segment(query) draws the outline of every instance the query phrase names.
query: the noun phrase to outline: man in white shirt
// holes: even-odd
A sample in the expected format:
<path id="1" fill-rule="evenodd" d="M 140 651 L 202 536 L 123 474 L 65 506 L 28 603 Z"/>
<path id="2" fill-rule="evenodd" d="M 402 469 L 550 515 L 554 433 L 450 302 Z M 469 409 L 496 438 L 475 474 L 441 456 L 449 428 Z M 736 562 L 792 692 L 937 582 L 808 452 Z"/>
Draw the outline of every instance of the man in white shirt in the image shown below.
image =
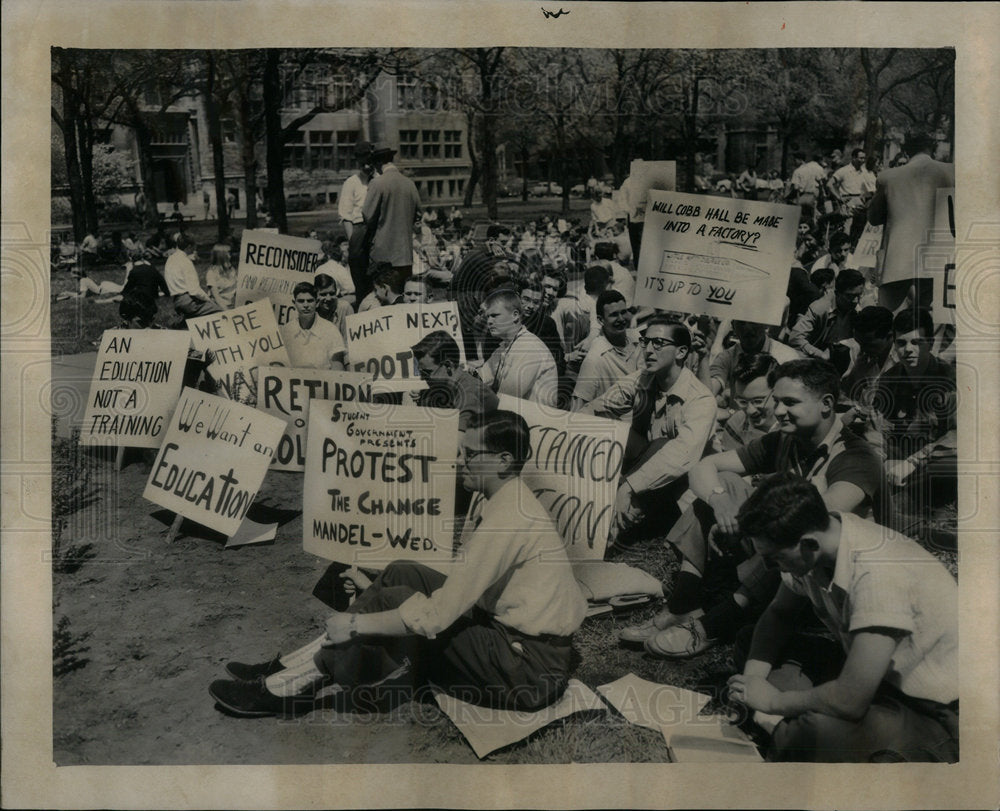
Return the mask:
<path id="1" fill-rule="evenodd" d="M 256 666 L 232 662 L 226 668 L 237 681 L 214 681 L 208 692 L 226 712 L 243 717 L 260 717 L 313 709 L 318 688 L 330 681 L 349 689 L 396 676 L 392 686 L 410 698 L 413 689 L 430 683 L 470 703 L 511 710 L 534 711 L 554 703 L 565 691 L 571 669 L 572 636 L 585 618 L 587 606 L 551 517 L 521 480 L 520 473 L 531 452 L 529 428 L 520 414 L 501 410 L 475 419 L 462 437 L 457 473 L 463 486 L 486 497 L 475 507 L 460 554 L 443 573 L 409 561 L 392 562 L 344 613 L 334 613 L 326 622 L 326 633 L 293 653 Z"/>
<path id="2" fill-rule="evenodd" d="M 345 345 L 340 330 L 332 323 L 318 316 L 316 312 L 317 296 L 315 287 L 310 282 L 300 282 L 293 290 L 293 300 L 298 316 L 281 326 L 280 330 L 293 368 L 310 368 L 330 370 L 344 370 Z"/>
<path id="3" fill-rule="evenodd" d="M 572 410 L 578 411 L 600 395 L 621 378 L 638 370 L 642 356 L 637 335 L 630 335 L 628 330 L 631 314 L 625 299 L 618 290 L 610 289 L 603 292 L 597 297 L 596 306 L 600 331 L 594 339 L 581 365 L 572 397 Z"/>
<path id="4" fill-rule="evenodd" d="M 221 312 L 221 310 L 203 289 L 196 269 L 191 258 L 185 251 L 189 246 L 187 239 L 179 232 L 173 236 L 174 250 L 167 258 L 164 269 L 164 277 L 169 291 L 172 296 L 175 310 L 184 319 Z"/>
<path id="5" fill-rule="evenodd" d="M 370 283 L 368 279 L 368 257 L 365 225 L 362 210 L 369 183 L 374 173 L 374 166 L 371 159 L 372 145 L 366 141 L 360 141 L 355 144 L 355 157 L 359 167 L 357 171 L 345 180 L 338 198 L 338 212 L 349 241 L 348 260 L 356 301 L 360 302 L 366 293 L 370 291 Z"/>
<path id="6" fill-rule="evenodd" d="M 337 246 L 331 241 L 326 241 L 321 245 L 326 260 L 316 268 L 316 275 L 324 274 L 332 278 L 335 283 L 337 296 L 345 300 L 353 307 L 357 299 L 355 294 L 356 290 L 354 281 L 349 269 L 334 258 L 337 252 Z"/>

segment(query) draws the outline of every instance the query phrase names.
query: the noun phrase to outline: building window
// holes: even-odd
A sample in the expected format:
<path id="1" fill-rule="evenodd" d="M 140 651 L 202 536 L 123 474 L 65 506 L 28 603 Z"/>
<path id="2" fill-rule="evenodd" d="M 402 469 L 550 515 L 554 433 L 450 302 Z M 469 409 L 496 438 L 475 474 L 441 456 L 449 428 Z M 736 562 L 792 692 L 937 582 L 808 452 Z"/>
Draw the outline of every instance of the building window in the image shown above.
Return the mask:
<path id="1" fill-rule="evenodd" d="M 284 168 L 308 169 L 307 162 L 308 149 L 305 138 L 305 132 L 300 130 L 290 134 L 289 139 L 286 143 L 284 149 Z"/>
<path id="2" fill-rule="evenodd" d="M 437 130 L 422 130 L 422 156 L 424 159 L 431 158 L 441 158 L 441 131 Z"/>
<path id="3" fill-rule="evenodd" d="M 414 76 L 406 74 L 402 74 L 395 77 L 398 103 L 398 108 L 402 110 L 412 110 L 417 109 L 420 102 L 418 82 Z"/>
<path id="4" fill-rule="evenodd" d="M 444 133 L 444 157 L 447 159 L 460 159 L 462 156 L 461 130 L 446 130 Z"/>
<path id="5" fill-rule="evenodd" d="M 419 130 L 399 130 L 399 154 L 402 159 L 415 159 L 419 158 Z"/>
<path id="6" fill-rule="evenodd" d="M 353 93 L 353 87 L 352 82 L 348 79 L 336 78 L 328 81 L 324 88 L 324 96 L 325 108 L 331 110 L 337 110 L 349 108 Z"/>
<path id="7" fill-rule="evenodd" d="M 222 138 L 225 143 L 236 143 L 236 128 L 235 121 L 230 118 L 222 118 L 220 122 L 221 128 Z"/>
<path id="8" fill-rule="evenodd" d="M 457 192 L 460 197 L 464 192 L 464 179 L 458 179 L 457 184 Z"/>
<path id="9" fill-rule="evenodd" d="M 357 130 L 345 130 L 341 131 L 337 131 L 336 138 L 337 162 L 336 168 L 341 171 L 353 168 L 355 164 L 354 149 L 357 142 L 359 134 Z"/>
<path id="10" fill-rule="evenodd" d="M 312 169 L 335 169 L 335 149 L 332 131 L 310 131 L 310 148 Z"/>

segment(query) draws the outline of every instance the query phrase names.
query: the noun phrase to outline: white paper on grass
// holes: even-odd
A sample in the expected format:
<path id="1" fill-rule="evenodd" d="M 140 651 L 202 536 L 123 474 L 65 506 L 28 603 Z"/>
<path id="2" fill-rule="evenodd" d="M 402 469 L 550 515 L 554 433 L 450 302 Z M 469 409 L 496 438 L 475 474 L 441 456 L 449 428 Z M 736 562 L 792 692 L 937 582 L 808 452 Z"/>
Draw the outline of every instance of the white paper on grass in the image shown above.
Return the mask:
<path id="1" fill-rule="evenodd" d="M 615 681 L 597 687 L 597 691 L 630 722 L 657 731 L 662 731 L 664 727 L 677 724 L 695 718 L 710 700 L 710 696 L 675 686 L 651 682 L 630 673 Z"/>
<path id="2" fill-rule="evenodd" d="M 245 517 L 238 529 L 227 541 L 224 548 L 228 548 L 265 542 L 275 538 L 278 523 L 262 524 Z"/>
<path id="3" fill-rule="evenodd" d="M 474 705 L 460 700 L 440 691 L 435 692 L 435 699 L 438 705 L 462 733 L 480 759 L 499 749 L 524 739 L 536 731 L 558 720 L 579 712 L 605 709 L 603 702 L 589 687 L 575 679 L 570 679 L 564 695 L 557 703 L 536 712 L 501 710 Z"/>
<path id="4" fill-rule="evenodd" d="M 738 728 L 719 716 L 702 716 L 663 727 L 662 732 L 669 747 L 674 761 L 684 763 L 707 762 L 762 762 L 763 760 L 755 744 Z"/>

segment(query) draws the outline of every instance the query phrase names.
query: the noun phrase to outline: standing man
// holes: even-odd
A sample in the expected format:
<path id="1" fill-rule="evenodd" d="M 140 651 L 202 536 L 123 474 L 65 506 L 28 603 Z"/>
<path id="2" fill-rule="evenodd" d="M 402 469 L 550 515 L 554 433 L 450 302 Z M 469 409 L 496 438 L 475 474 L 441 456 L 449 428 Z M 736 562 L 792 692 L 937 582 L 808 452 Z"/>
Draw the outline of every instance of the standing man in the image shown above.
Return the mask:
<path id="1" fill-rule="evenodd" d="M 384 146 L 378 146 L 371 152 L 371 160 L 378 174 L 370 181 L 362 210 L 363 217 L 367 231 L 366 238 L 370 243 L 369 261 L 373 264 L 379 262 L 391 265 L 398 279 L 399 290 L 412 273 L 413 261 L 413 226 L 420 209 L 419 194 L 413 181 L 403 175 L 391 161 L 396 151 Z"/>
<path id="2" fill-rule="evenodd" d="M 356 142 L 354 153 L 359 169 L 344 181 L 338 200 L 338 211 L 349 242 L 348 253 L 348 262 L 355 292 L 355 301 L 359 304 L 371 289 L 371 284 L 368 278 L 368 257 L 365 225 L 362 211 L 369 184 L 374 173 L 374 167 L 371 160 L 372 145 L 366 141 Z"/>
<path id="3" fill-rule="evenodd" d="M 852 248 L 857 244 L 867 219 L 867 207 L 876 190 L 876 178 L 865 166 L 866 154 L 863 149 L 857 148 L 852 151 L 851 162 L 834 171 L 829 184 L 829 192 L 842 208 L 844 214 L 851 218 L 849 233 Z"/>
<path id="4" fill-rule="evenodd" d="M 826 179 L 826 172 L 816 160 L 806 161 L 804 152 L 795 152 L 796 167 L 790 179 L 792 197 L 794 202 L 801 206 L 803 219 L 810 222 L 814 219 L 817 202 Z"/>
<path id="5" fill-rule="evenodd" d="M 280 331 L 293 368 L 310 368 L 339 371 L 344 369 L 345 346 L 340 330 L 332 323 L 318 316 L 316 311 L 317 297 L 315 285 L 302 281 L 293 288 L 293 302 L 298 316 L 280 327 Z"/>

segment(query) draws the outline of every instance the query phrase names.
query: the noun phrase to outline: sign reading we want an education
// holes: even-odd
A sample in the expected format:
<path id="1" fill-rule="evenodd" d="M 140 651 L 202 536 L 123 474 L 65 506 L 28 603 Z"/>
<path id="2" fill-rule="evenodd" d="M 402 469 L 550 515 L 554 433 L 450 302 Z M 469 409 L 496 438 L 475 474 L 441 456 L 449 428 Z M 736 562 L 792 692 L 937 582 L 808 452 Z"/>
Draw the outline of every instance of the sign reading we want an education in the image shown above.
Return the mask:
<path id="1" fill-rule="evenodd" d="M 285 421 L 252 408 L 190 388 L 184 388 L 165 437 L 152 467 L 143 495 L 148 500 L 207 527 L 231 536 L 236 533 L 256 495 L 285 427 Z"/>
<path id="2" fill-rule="evenodd" d="M 329 560 L 380 569 L 397 559 L 410 559 L 441 571 L 450 563 L 454 522 L 456 461 L 458 445 L 458 411 L 396 405 L 337 402 L 314 400 L 310 407 L 304 484 L 303 515 L 304 550 Z"/>
<path id="3" fill-rule="evenodd" d="M 80 440 L 85 445 L 119 445 L 141 448 L 156 448 L 161 444 L 168 420 L 177 402 L 181 390 L 190 337 L 186 331 L 110 329 L 103 333 L 90 388 Z"/>
<path id="4" fill-rule="evenodd" d="M 258 230 L 243 231 L 237 274 L 236 306 L 267 299 L 271 302 L 278 325 L 283 325 L 295 316 L 292 291 L 299 282 L 312 282 L 322 254 L 321 244 L 318 240 L 284 235 Z"/>
<path id="5" fill-rule="evenodd" d="M 260 368 L 258 380 L 258 409 L 288 421 L 286 430 L 279 443 L 272 461 L 272 468 L 289 471 L 303 471 L 305 467 L 308 417 L 311 401 L 316 400 L 335 400 L 347 403 L 370 403 L 372 399 L 371 377 L 360 373 L 309 369 L 290 369 L 275 366 Z"/>
<path id="6" fill-rule="evenodd" d="M 375 382 L 378 391 L 401 392 L 425 389 L 426 385 L 419 375 L 411 348 L 421 339 L 434 331 L 445 331 L 453 337 L 458 344 L 462 364 L 465 358 L 457 305 L 454 301 L 430 304 L 403 304 L 377 308 L 347 316 L 347 352 L 352 370 L 369 374 Z"/>
<path id="7" fill-rule="evenodd" d="M 771 324 L 781 323 L 800 212 L 799 207 L 728 198 L 649 190 L 636 284 L 636 300 L 654 308 Z"/>

